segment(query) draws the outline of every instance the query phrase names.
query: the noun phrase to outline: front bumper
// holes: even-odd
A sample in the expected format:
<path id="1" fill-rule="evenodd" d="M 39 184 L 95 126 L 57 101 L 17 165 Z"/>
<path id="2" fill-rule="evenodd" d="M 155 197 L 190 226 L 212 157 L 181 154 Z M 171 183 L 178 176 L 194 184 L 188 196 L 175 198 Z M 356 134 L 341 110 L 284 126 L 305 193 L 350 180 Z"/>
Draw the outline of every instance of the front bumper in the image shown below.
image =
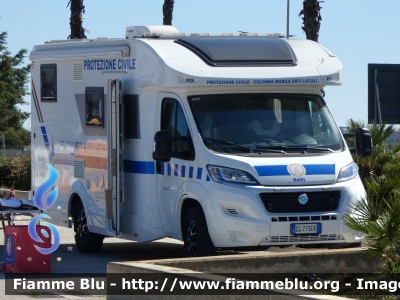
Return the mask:
<path id="1" fill-rule="evenodd" d="M 207 218 L 211 238 L 215 247 L 241 247 L 307 244 L 330 243 L 359 243 L 362 239 L 356 232 L 345 226 L 342 220 L 343 215 L 350 210 L 349 204 L 355 202 L 365 196 L 365 191 L 360 179 L 357 178 L 349 181 L 327 186 L 274 187 L 254 186 L 241 187 L 216 183 L 215 189 L 209 190 L 214 205 L 213 212 L 213 218 Z M 294 212 L 286 213 L 271 213 L 267 211 L 259 195 L 266 192 L 273 193 L 278 191 L 279 193 L 300 192 L 304 193 L 324 190 L 342 191 L 338 208 L 334 211 L 314 212 L 310 213 L 304 212 L 298 213 Z M 307 224 L 310 223 L 321 223 L 321 234 L 291 235 L 290 224 Z"/>

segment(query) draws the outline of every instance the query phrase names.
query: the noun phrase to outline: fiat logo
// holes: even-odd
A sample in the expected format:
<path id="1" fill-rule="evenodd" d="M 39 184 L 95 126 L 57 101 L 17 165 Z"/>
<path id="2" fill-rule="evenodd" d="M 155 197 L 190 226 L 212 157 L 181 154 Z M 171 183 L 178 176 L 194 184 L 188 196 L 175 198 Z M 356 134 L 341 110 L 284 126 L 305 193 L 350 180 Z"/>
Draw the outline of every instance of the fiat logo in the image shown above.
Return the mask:
<path id="1" fill-rule="evenodd" d="M 293 176 L 298 177 L 304 176 L 306 174 L 306 170 L 303 165 L 297 164 L 290 164 L 292 165 L 288 165 L 287 170 L 288 168 L 288 172 Z"/>
<path id="2" fill-rule="evenodd" d="M 300 195 L 299 195 L 298 199 L 299 203 L 303 205 L 307 203 L 308 201 L 308 196 L 306 194 L 302 194 Z"/>

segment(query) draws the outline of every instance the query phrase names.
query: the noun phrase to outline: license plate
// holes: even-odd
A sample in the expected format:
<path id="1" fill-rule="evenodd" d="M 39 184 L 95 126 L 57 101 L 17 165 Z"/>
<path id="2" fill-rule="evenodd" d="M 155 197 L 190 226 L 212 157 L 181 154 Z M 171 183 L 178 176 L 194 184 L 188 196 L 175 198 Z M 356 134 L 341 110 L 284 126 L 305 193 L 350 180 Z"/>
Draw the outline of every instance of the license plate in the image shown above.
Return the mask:
<path id="1" fill-rule="evenodd" d="M 307 224 L 291 224 L 291 233 L 292 235 L 309 234 L 320 234 L 321 232 L 321 223 L 311 223 Z"/>

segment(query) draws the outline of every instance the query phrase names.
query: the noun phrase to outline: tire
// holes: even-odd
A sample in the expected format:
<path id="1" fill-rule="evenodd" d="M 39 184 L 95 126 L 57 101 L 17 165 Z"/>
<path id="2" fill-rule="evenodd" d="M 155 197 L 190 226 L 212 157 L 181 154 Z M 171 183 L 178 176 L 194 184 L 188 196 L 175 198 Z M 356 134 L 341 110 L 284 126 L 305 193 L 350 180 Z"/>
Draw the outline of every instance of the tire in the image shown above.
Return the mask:
<path id="1" fill-rule="evenodd" d="M 77 214 L 74 219 L 75 242 L 79 251 L 83 253 L 96 253 L 100 251 L 102 247 L 104 236 L 95 233 L 89 232 L 89 229 L 87 223 L 86 213 L 82 204 L 83 203 L 79 203 L 77 210 Z"/>
<path id="2" fill-rule="evenodd" d="M 205 217 L 202 208 L 199 206 L 194 206 L 189 209 L 186 214 L 184 224 L 182 230 L 184 242 L 184 248 L 185 256 L 189 257 L 212 256 L 215 252 L 215 248 L 210 238 Z"/>

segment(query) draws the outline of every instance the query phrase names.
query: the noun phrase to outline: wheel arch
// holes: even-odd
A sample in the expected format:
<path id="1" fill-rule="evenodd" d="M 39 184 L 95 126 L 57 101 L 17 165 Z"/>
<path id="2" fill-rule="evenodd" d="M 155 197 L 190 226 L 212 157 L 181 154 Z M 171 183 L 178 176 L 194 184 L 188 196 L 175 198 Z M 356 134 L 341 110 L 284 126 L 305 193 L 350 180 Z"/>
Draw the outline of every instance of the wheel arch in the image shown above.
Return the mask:
<path id="1" fill-rule="evenodd" d="M 78 210 L 77 210 L 79 203 L 83 203 L 81 204 L 84 205 L 79 194 L 75 193 L 73 193 L 70 195 L 69 202 L 68 211 L 68 215 L 73 218 L 75 218 L 78 213 Z"/>
<path id="2" fill-rule="evenodd" d="M 75 181 L 72 185 L 70 191 L 70 193 L 68 203 L 68 217 L 72 217 L 72 218 L 76 217 L 77 211 L 76 212 L 76 208 L 81 202 L 86 212 L 87 211 L 85 201 L 85 196 L 87 196 L 86 188 L 85 188 L 81 182 L 77 181 Z M 69 221 L 69 226 L 70 224 L 70 219 Z"/>
<path id="3" fill-rule="evenodd" d="M 209 215 L 210 211 L 214 211 L 213 205 L 211 201 L 210 197 L 206 189 L 201 184 L 190 182 L 186 182 L 182 187 L 183 192 L 179 198 L 179 202 L 177 212 L 180 239 L 183 240 L 182 230 L 184 223 L 186 214 L 189 209 L 194 206 L 198 206 L 202 209 L 206 222 L 209 232 L 212 225 L 213 227 L 212 220 Z M 213 238 L 210 233 L 211 239 Z"/>

